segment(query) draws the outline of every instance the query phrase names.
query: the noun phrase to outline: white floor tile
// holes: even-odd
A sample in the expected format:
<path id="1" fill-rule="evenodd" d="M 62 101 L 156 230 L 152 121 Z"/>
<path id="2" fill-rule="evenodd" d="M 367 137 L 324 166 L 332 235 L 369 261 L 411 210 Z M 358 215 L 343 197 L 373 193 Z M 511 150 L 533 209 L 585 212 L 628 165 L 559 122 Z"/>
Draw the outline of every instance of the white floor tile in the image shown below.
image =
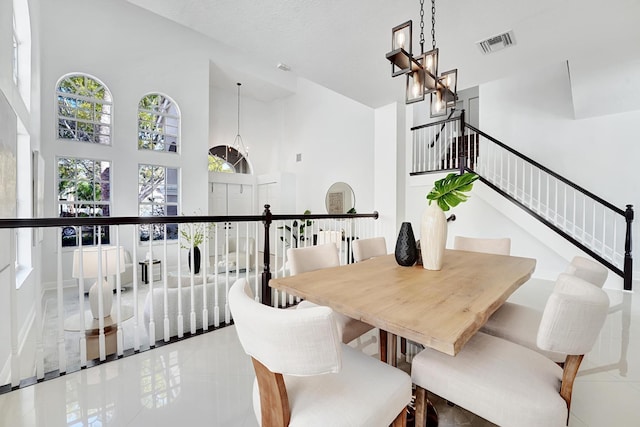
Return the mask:
<path id="1" fill-rule="evenodd" d="M 162 347 L 0 395 L 0 426 L 7 426 L 167 426 L 203 425 L 231 427 L 257 427 L 251 398 L 254 375 L 249 357 L 245 355 L 238 341 L 234 327 L 229 327 Z M 640 299 L 635 294 L 609 291 L 613 308 L 594 350 L 586 356 L 574 386 L 570 427 L 599 426 L 625 426 L 640 425 L 640 307 Z M 461 408 L 449 406 L 436 396 L 434 400 L 440 414 L 440 426 L 487 426 L 491 424 Z M 511 301 L 541 307 L 552 287 L 549 281 L 532 280 L 512 296 Z M 377 332 L 373 331 L 351 344 L 371 355 L 377 354 L 378 344 Z"/>

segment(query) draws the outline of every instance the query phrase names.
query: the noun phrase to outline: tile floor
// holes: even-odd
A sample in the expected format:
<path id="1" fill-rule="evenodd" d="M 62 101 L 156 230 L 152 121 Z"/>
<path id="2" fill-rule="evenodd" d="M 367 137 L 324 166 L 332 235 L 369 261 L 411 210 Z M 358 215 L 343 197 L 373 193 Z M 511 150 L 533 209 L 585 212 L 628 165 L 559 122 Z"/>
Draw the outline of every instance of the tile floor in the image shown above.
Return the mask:
<path id="1" fill-rule="evenodd" d="M 5 394 L 0 395 L 0 426 L 194 426 L 199 425 L 241 427 L 257 425 L 251 405 L 253 374 L 251 363 L 240 347 L 233 326 L 70 374 Z M 574 388 L 570 426 L 640 426 L 640 300 L 636 294 L 609 291 L 612 308 L 595 349 L 585 358 Z M 451 407 L 436 396 L 435 401 L 440 417 L 440 426 L 487 426 L 492 424 L 458 407 Z M 532 280 L 512 296 L 512 301 L 542 306 L 552 283 Z M 372 333 L 352 343 L 367 353 L 375 354 L 377 347 L 376 334 Z"/>

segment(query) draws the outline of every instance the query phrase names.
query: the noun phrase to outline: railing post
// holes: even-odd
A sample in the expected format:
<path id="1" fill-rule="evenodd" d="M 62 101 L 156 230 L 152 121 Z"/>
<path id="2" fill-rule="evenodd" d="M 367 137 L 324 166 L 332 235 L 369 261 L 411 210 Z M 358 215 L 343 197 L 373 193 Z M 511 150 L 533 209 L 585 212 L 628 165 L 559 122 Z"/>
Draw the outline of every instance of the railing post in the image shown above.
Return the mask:
<path id="1" fill-rule="evenodd" d="M 266 305 L 270 306 L 272 305 L 271 290 L 269 286 L 269 282 L 271 278 L 270 265 L 270 252 L 269 229 L 272 222 L 272 214 L 270 210 L 270 205 L 266 203 L 263 215 L 264 219 L 263 220 L 265 234 L 264 243 L 264 269 L 262 275 L 262 295 L 261 302 Z"/>
<path id="2" fill-rule="evenodd" d="M 634 217 L 633 205 L 626 205 L 625 217 L 626 221 L 625 255 L 624 258 L 624 290 L 632 291 L 633 262 L 631 253 L 632 235 L 632 224 Z"/>
<path id="3" fill-rule="evenodd" d="M 466 161 L 467 156 L 464 153 L 464 148 L 463 148 L 466 144 L 465 137 L 464 132 L 465 134 L 465 110 L 462 108 L 460 116 L 460 130 L 459 135 L 460 135 L 459 139 L 460 143 L 458 145 L 458 151 L 459 173 L 461 174 L 465 173 Z"/>

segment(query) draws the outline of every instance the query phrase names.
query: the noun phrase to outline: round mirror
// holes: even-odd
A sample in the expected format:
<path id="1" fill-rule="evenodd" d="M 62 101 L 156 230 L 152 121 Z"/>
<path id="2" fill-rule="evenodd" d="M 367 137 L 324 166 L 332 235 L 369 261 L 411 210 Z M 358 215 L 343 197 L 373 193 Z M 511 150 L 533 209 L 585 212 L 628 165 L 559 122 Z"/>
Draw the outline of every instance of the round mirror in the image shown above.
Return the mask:
<path id="1" fill-rule="evenodd" d="M 355 212 L 355 195 L 351 187 L 347 183 L 341 182 L 335 182 L 327 191 L 325 202 L 328 214 L 343 214 Z"/>

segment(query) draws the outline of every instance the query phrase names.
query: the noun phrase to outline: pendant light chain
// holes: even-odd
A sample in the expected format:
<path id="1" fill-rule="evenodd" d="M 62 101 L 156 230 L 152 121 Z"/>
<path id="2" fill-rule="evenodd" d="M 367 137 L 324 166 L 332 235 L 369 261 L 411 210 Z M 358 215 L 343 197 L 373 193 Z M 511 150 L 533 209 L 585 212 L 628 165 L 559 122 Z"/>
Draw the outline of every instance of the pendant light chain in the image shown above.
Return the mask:
<path id="1" fill-rule="evenodd" d="M 237 82 L 238 93 L 237 112 L 238 119 L 237 122 L 237 134 L 239 137 L 240 133 L 240 89 L 241 83 Z"/>
<path id="2" fill-rule="evenodd" d="M 431 31 L 432 39 L 432 49 L 436 49 L 435 30 L 435 0 L 432 0 L 432 27 Z"/>
<path id="3" fill-rule="evenodd" d="M 424 53 L 424 41 L 425 43 L 424 34 L 424 0 L 420 0 L 420 36 L 421 54 Z"/>

